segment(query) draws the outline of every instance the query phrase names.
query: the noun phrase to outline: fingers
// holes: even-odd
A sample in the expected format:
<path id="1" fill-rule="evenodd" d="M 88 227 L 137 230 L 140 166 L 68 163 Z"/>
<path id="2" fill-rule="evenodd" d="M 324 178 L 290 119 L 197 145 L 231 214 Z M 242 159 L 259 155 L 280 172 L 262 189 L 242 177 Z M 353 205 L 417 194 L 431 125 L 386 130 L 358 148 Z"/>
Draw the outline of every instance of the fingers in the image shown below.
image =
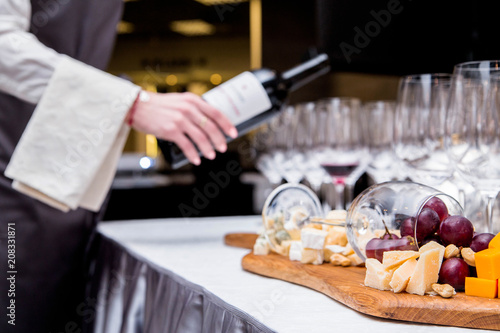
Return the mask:
<path id="1" fill-rule="evenodd" d="M 138 103 L 133 126 L 136 130 L 154 135 L 164 140 L 174 142 L 183 152 L 188 160 L 197 166 L 201 163 L 198 150 L 208 159 L 214 159 L 216 154 L 214 148 L 221 152 L 225 152 L 227 148 L 225 133 L 233 138 L 237 136 L 237 130 L 221 112 L 208 104 L 198 96 L 191 93 L 170 93 L 166 94 L 154 94 L 149 101 Z"/>
<path id="2" fill-rule="evenodd" d="M 209 118 L 203 115 L 196 114 L 191 116 L 197 120 L 197 121 L 193 119 L 193 123 L 195 123 L 200 130 L 204 132 L 204 133 L 208 138 L 216 149 L 220 152 L 225 152 L 227 149 L 226 139 L 220 130 L 214 122 Z"/>
<path id="3" fill-rule="evenodd" d="M 182 129 L 185 134 L 189 137 L 200 150 L 204 157 L 210 159 L 214 159 L 216 154 L 212 145 L 206 134 L 198 127 L 189 122 L 184 124 Z"/>
<path id="4" fill-rule="evenodd" d="M 237 131 L 235 127 L 225 115 L 217 109 L 206 102 L 202 99 L 195 95 L 190 93 L 186 93 L 191 101 L 210 119 L 214 122 L 214 124 L 218 126 L 224 133 L 232 138 L 237 138 Z"/>
<path id="5" fill-rule="evenodd" d="M 191 141 L 184 134 L 180 133 L 178 135 L 172 138 L 172 140 L 182 151 L 186 157 L 191 163 L 195 165 L 199 165 L 201 162 L 198 152 L 196 148 Z"/>

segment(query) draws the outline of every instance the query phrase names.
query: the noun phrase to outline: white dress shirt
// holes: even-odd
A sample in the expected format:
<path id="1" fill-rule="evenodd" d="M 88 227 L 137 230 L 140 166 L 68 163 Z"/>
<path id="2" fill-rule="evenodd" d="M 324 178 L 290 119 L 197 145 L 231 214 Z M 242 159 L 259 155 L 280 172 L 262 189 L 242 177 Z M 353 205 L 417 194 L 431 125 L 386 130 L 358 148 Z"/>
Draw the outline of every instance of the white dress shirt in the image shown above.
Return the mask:
<path id="1" fill-rule="evenodd" d="M 95 211 L 99 210 L 110 187 L 116 168 L 117 163 L 129 132 L 129 126 L 123 121 L 140 91 L 140 87 L 56 52 L 40 43 L 34 35 L 28 32 L 31 18 L 31 6 L 29 0 L 0 0 L 0 90 L 37 106 L 17 146 L 4 174 L 13 180 L 13 187 L 46 203 L 65 211 L 81 207 Z"/>

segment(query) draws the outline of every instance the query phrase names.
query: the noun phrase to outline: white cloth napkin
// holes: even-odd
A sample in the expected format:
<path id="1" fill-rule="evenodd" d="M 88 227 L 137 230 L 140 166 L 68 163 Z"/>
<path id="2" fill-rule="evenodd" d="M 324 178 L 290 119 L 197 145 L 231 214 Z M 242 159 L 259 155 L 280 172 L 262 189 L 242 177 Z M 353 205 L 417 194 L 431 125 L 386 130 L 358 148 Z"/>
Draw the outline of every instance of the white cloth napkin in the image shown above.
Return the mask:
<path id="1" fill-rule="evenodd" d="M 95 211 L 99 210 L 111 185 L 118 161 L 129 132 L 129 126 L 125 124 L 124 119 L 140 91 L 140 87 L 75 60 L 65 56 L 57 67 L 15 150 L 4 175 L 14 180 L 13 187 L 18 190 L 63 211 L 81 207 Z"/>

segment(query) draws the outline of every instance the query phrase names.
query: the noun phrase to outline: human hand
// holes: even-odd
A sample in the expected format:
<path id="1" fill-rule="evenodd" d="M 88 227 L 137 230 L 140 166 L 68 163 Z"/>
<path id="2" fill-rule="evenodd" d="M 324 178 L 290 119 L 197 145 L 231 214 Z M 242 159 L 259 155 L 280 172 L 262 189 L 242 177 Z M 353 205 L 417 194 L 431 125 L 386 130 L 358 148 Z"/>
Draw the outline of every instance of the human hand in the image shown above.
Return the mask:
<path id="1" fill-rule="evenodd" d="M 163 94 L 157 93 L 141 92 L 146 93 L 149 98 L 145 101 L 140 97 L 129 113 L 129 122 L 133 128 L 141 132 L 151 134 L 161 139 L 173 142 L 180 148 L 191 163 L 199 165 L 201 161 L 195 145 L 199 148 L 205 158 L 214 159 L 216 154 L 214 148 L 220 152 L 226 152 L 227 146 L 224 133 L 233 138 L 237 138 L 237 131 L 226 116 L 193 93 L 167 93 Z"/>

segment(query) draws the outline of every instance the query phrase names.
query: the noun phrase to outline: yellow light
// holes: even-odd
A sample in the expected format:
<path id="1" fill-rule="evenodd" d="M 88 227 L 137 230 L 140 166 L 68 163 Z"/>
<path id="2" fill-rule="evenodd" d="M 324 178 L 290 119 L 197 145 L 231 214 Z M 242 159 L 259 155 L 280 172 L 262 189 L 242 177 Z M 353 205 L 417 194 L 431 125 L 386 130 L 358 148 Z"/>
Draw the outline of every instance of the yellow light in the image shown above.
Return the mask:
<path id="1" fill-rule="evenodd" d="M 218 5 L 230 4 L 234 4 L 246 2 L 249 0 L 194 0 L 202 4 L 207 6 Z"/>
<path id="2" fill-rule="evenodd" d="M 210 82 L 214 85 L 218 85 L 222 82 L 222 78 L 220 74 L 215 73 L 210 76 Z"/>
<path id="3" fill-rule="evenodd" d="M 146 137 L 146 154 L 147 156 L 152 158 L 156 158 L 158 154 L 158 149 L 156 137 L 153 135 L 147 134 Z"/>
<path id="4" fill-rule="evenodd" d="M 214 34 L 216 29 L 214 25 L 199 19 L 193 20 L 185 20 L 173 21 L 169 24 L 172 31 L 179 33 L 186 36 L 197 36 L 210 35 Z"/>
<path id="5" fill-rule="evenodd" d="M 144 90 L 150 92 L 152 92 L 156 93 L 157 91 L 157 89 L 156 85 L 148 83 L 142 85 Z"/>
<path id="6" fill-rule="evenodd" d="M 251 0 L 250 5 L 250 69 L 256 69 L 262 67 L 262 5 L 261 0 Z"/>
<path id="7" fill-rule="evenodd" d="M 123 34 L 132 33 L 135 29 L 135 25 L 129 22 L 124 21 L 120 21 L 117 25 L 117 33 L 119 34 Z"/>
<path id="8" fill-rule="evenodd" d="M 173 86 L 177 84 L 178 83 L 178 79 L 175 75 L 171 74 L 167 76 L 165 82 L 166 80 L 166 82 L 169 86 Z"/>

